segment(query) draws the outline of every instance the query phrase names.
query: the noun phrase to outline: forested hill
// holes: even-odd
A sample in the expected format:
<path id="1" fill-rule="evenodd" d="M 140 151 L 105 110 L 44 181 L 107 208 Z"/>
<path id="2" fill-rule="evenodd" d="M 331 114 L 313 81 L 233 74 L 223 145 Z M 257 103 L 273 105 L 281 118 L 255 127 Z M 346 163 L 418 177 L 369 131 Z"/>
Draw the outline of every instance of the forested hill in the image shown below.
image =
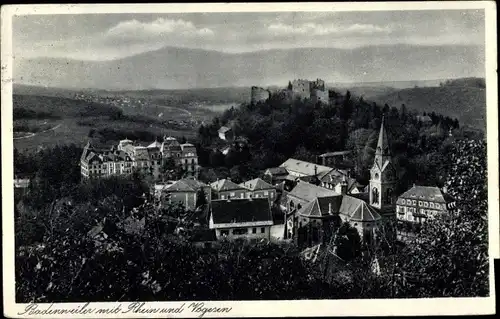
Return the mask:
<path id="1" fill-rule="evenodd" d="M 316 156 L 324 152 L 347 149 L 353 151 L 352 165 L 357 167 L 356 175 L 359 181 L 366 183 L 368 179 L 368 169 L 372 165 L 377 136 L 382 116 L 384 115 L 394 156 L 394 160 L 399 169 L 401 183 L 398 187 L 400 191 L 405 190 L 409 183 L 435 184 L 440 183 L 445 173 L 447 149 L 452 140 L 466 134 L 461 128 L 458 120 L 438 114 L 430 113 L 433 123 L 425 125 L 417 119 L 417 113 L 404 107 L 398 108 L 366 101 L 352 97 L 349 92 L 344 96 L 338 96 L 336 104 L 327 106 L 315 105 L 308 101 L 296 101 L 291 104 L 285 104 L 276 96 L 271 96 L 269 101 L 255 105 L 245 104 L 228 110 L 209 125 L 200 127 L 198 145 L 200 165 L 205 166 L 201 178 L 209 180 L 230 175 L 235 180 L 249 178 L 251 173 L 269 167 L 277 166 L 290 157 L 312 161 L 316 161 Z M 241 149 L 232 149 L 226 156 L 222 155 L 220 141 L 217 136 L 217 131 L 221 125 L 231 125 L 236 134 L 248 138 L 249 150 Z M 451 128 L 453 132 L 453 139 L 448 135 Z"/>
<path id="2" fill-rule="evenodd" d="M 465 78 L 461 79 L 448 80 L 435 87 L 417 87 L 404 89 L 386 93 L 372 98 L 379 103 L 397 106 L 404 104 L 410 109 L 418 110 L 420 112 L 438 112 L 444 115 L 457 117 L 461 123 L 484 131 L 486 123 L 486 99 L 485 80 L 482 78 Z"/>

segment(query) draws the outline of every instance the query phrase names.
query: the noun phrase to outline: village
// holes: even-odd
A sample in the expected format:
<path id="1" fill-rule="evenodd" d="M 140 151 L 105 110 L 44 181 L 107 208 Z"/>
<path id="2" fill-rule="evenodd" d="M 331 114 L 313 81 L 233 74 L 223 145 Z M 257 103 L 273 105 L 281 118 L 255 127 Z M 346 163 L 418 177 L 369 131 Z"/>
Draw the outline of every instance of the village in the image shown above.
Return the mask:
<path id="1" fill-rule="evenodd" d="M 203 223 L 206 227 L 197 227 L 192 237 L 198 244 L 209 247 L 228 240 L 241 239 L 252 241 L 290 242 L 305 249 L 315 249 L 322 245 L 333 248 L 338 229 L 345 222 L 356 230 L 363 246 L 368 249 L 375 249 L 382 242 L 407 242 L 414 240 L 421 224 L 440 215 L 452 215 L 456 213 L 455 199 L 447 193 L 446 187 L 440 188 L 434 185 L 415 185 L 397 197 L 394 191 L 398 175 L 392 159 L 388 133 L 383 120 L 379 128 L 377 145 L 368 185 L 361 185 L 352 176 L 353 168 L 343 164 L 348 151 L 342 150 L 320 154 L 316 163 L 290 158 L 277 167 L 269 167 L 252 179 L 237 184 L 228 177 L 208 184 L 198 180 L 199 165 L 196 148 L 190 143 L 181 144 L 175 138 L 167 136 L 148 145 L 138 145 L 130 140 L 123 140 L 108 150 L 95 149 L 89 143 L 85 146 L 80 165 L 83 179 L 95 179 L 118 175 L 130 174 L 135 170 L 152 177 L 151 194 L 145 194 L 158 208 L 173 203 L 178 204 L 187 212 L 197 212 L 206 218 Z M 316 79 L 309 88 L 302 80 L 292 82 L 290 92 L 309 99 L 311 90 L 317 96 L 326 96 L 319 88 L 324 89 L 324 82 Z M 218 132 L 220 141 L 227 145 L 222 151 L 227 151 L 233 144 L 245 141 L 244 137 L 236 136 L 230 126 L 221 126 Z M 167 162 L 182 170 L 181 178 L 172 180 L 166 179 L 165 166 Z M 263 90 L 252 87 L 252 103 L 261 102 L 269 97 Z M 187 232 L 185 224 L 179 219 L 179 231 Z M 191 218 L 197 214 L 185 214 Z"/>

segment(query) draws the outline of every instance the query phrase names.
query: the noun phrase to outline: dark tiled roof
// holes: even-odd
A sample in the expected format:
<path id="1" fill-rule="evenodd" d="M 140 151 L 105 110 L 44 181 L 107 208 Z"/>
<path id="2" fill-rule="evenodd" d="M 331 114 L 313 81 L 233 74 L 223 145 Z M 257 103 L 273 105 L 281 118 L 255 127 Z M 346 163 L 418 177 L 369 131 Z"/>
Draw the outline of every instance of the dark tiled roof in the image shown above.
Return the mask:
<path id="1" fill-rule="evenodd" d="M 269 203 L 267 198 L 258 198 L 256 199 L 236 199 L 228 201 L 229 200 L 214 200 L 211 202 L 212 210 L 212 216 L 214 224 L 242 223 L 253 222 L 261 222 L 268 221 L 272 223 L 272 216 Z"/>
<path id="2" fill-rule="evenodd" d="M 272 167 L 274 168 L 269 168 L 266 170 L 266 174 L 268 172 L 272 175 L 288 175 L 288 171 L 283 167 Z"/>

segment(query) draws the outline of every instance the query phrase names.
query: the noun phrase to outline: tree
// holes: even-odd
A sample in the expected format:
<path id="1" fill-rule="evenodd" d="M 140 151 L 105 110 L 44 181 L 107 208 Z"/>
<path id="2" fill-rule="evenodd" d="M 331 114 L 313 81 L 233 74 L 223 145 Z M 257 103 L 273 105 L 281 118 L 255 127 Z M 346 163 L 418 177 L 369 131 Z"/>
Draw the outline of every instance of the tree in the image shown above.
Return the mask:
<path id="1" fill-rule="evenodd" d="M 357 230 L 353 227 L 347 222 L 343 222 L 340 226 L 337 232 L 334 244 L 336 248 L 336 254 L 345 261 L 349 261 L 354 259 L 360 256 L 361 252 L 361 240 Z"/>
<path id="2" fill-rule="evenodd" d="M 204 190 L 202 186 L 197 192 L 196 208 L 201 207 L 207 204 L 207 198 Z"/>

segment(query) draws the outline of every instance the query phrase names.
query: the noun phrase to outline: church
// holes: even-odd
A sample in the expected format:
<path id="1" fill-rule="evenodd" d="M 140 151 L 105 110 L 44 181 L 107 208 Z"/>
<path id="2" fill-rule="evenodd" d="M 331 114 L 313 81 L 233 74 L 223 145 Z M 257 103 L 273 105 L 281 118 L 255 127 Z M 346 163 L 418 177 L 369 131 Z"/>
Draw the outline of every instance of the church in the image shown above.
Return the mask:
<path id="1" fill-rule="evenodd" d="M 366 243 L 374 243 L 377 239 L 378 234 L 387 232 L 387 222 L 395 221 L 395 195 L 394 191 L 397 180 L 397 173 L 393 163 L 387 133 L 382 119 L 373 165 L 370 171 L 370 179 L 369 186 L 365 192 L 357 193 L 349 193 L 345 177 L 339 191 L 327 189 L 302 181 L 297 184 L 287 195 L 285 231 L 285 238 L 293 240 L 300 246 L 311 246 L 326 242 L 332 237 L 342 222 L 347 222 L 357 230 L 362 241 Z"/>

